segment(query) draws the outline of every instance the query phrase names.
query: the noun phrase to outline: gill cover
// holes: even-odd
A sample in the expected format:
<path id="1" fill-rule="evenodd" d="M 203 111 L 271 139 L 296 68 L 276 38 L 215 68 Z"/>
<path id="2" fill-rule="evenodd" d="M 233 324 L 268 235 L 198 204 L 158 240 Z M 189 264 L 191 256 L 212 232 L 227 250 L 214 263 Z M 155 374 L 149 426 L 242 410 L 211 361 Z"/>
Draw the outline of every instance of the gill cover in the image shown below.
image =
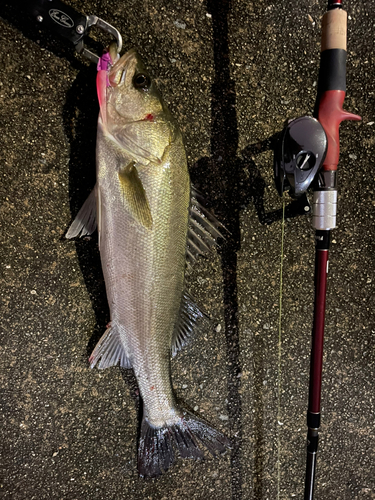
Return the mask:
<path id="1" fill-rule="evenodd" d="M 119 59 L 114 60 L 110 49 L 107 70 L 99 69 L 97 82 L 101 121 L 104 129 L 104 134 L 116 143 L 121 153 L 122 148 L 137 164 L 146 165 L 153 163 L 160 164 L 168 148 L 175 137 L 177 129 L 168 109 L 164 105 L 159 92 L 139 55 L 135 50 L 131 49 Z"/>

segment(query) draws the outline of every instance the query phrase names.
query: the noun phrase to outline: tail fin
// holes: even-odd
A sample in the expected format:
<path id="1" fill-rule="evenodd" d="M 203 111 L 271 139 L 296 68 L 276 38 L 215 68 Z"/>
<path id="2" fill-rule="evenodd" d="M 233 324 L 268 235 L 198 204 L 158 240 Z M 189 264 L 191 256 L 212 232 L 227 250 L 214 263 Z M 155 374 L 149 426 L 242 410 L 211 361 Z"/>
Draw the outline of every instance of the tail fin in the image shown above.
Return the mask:
<path id="1" fill-rule="evenodd" d="M 171 426 L 159 427 L 154 427 L 143 417 L 141 428 L 138 451 L 138 470 L 141 477 L 155 477 L 159 476 L 168 470 L 175 461 L 175 451 L 177 450 L 182 458 L 186 458 L 203 459 L 205 455 L 199 445 L 203 445 L 214 456 L 224 453 L 226 449 L 231 447 L 230 440 L 222 434 L 197 417 L 185 410 L 177 423 Z"/>

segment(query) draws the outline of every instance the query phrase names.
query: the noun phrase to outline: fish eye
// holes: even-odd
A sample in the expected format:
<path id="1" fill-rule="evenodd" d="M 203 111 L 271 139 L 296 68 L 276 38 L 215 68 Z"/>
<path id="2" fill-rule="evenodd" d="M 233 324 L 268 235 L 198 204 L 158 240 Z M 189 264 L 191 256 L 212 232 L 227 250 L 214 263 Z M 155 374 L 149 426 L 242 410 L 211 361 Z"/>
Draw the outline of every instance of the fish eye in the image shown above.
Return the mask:
<path id="1" fill-rule="evenodd" d="M 151 81 L 148 75 L 142 74 L 136 74 L 133 79 L 133 83 L 135 88 L 140 89 L 147 91 L 151 83 Z"/>

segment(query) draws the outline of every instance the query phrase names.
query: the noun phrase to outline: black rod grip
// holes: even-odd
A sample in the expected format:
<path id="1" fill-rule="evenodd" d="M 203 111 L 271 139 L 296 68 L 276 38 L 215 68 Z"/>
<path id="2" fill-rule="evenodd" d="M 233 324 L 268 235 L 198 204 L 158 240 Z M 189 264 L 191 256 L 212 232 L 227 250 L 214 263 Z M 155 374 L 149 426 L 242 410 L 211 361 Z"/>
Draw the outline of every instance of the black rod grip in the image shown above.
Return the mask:
<path id="1" fill-rule="evenodd" d="M 318 94 L 321 94 L 326 91 L 335 90 L 339 90 L 346 91 L 346 66 L 347 52 L 343 49 L 329 49 L 321 52 L 320 66 L 318 84 Z"/>

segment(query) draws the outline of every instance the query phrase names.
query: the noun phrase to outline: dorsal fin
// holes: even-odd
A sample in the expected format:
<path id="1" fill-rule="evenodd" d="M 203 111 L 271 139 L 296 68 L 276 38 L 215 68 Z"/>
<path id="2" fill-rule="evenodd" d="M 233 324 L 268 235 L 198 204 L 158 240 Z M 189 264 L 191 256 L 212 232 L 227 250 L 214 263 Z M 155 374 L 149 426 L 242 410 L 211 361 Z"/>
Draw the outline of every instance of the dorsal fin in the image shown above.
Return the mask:
<path id="1" fill-rule="evenodd" d="M 172 352 L 172 356 L 175 356 L 178 351 L 186 344 L 190 337 L 194 334 L 196 330 L 209 324 L 209 318 L 207 314 L 198 307 L 187 291 L 183 292 L 178 320 L 175 326 L 174 334 L 172 340 L 172 344 L 171 348 Z"/>
<path id="2" fill-rule="evenodd" d="M 204 207 L 204 197 L 191 185 L 191 193 L 190 214 L 188 234 L 187 249 L 186 257 L 188 268 L 190 268 L 198 256 L 207 254 L 217 243 L 218 238 L 224 238 L 223 234 L 226 230 L 224 226 L 217 220 L 215 216 Z"/>

